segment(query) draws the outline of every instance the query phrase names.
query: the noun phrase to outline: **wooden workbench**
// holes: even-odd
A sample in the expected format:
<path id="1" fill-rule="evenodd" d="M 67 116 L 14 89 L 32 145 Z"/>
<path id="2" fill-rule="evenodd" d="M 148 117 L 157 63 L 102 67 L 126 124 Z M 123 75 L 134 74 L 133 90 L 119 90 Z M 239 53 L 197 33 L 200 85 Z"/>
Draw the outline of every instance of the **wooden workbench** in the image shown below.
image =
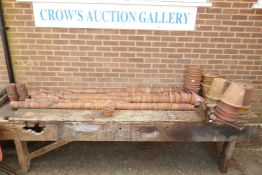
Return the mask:
<path id="1" fill-rule="evenodd" d="M 73 141 L 164 141 L 183 141 L 224 143 L 221 153 L 221 162 L 220 167 L 222 172 L 226 172 L 228 167 L 228 163 L 231 158 L 236 142 L 241 141 L 249 141 L 256 140 L 259 135 L 262 122 L 252 113 L 241 117 L 245 119 L 245 129 L 241 130 L 223 125 L 209 125 L 204 122 L 204 116 L 200 110 L 192 111 L 115 111 L 113 117 L 109 118 L 102 115 L 100 111 L 80 110 L 38 110 L 26 109 L 14 111 L 10 109 L 9 105 L 5 105 L 0 110 L 0 140 L 14 140 L 20 165 L 23 171 L 28 171 L 30 166 L 30 161 L 35 158 Z M 29 153 L 27 147 L 28 141 L 55 141 L 51 144 L 34 152 Z"/>

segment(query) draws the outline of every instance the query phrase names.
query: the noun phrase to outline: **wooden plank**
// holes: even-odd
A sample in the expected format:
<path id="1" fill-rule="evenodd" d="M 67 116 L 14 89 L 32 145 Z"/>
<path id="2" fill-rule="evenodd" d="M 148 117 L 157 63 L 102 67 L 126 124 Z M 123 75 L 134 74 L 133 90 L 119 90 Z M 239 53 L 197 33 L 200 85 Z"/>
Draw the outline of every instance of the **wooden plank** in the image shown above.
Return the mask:
<path id="1" fill-rule="evenodd" d="M 77 122 L 60 122 L 58 123 L 52 123 L 44 125 L 45 129 L 41 132 L 35 132 L 32 130 L 25 129 L 22 124 L 17 124 L 16 133 L 19 140 L 26 141 L 55 141 L 59 140 L 74 141 L 183 141 L 206 142 L 243 141 L 249 141 L 255 138 L 260 129 L 259 127 L 248 127 L 241 131 L 237 129 L 227 126 L 213 126 L 207 125 L 201 122 L 158 122 L 141 124 L 133 123 L 111 123 Z"/>
<path id="2" fill-rule="evenodd" d="M 31 110 L 26 109 L 22 109 L 15 112 L 13 116 L 9 118 L 9 122 L 28 121 L 33 121 L 56 122 L 68 121 L 73 122 L 90 122 L 88 121 L 97 122 L 154 122 L 158 121 L 165 122 L 179 122 L 183 121 L 198 122 L 202 121 L 198 114 L 194 111 L 161 111 L 139 110 L 119 110 L 115 111 L 112 117 L 106 117 L 101 114 L 101 111 L 87 110 L 53 110 L 29 109 Z"/>
<path id="3" fill-rule="evenodd" d="M 30 160 L 28 158 L 28 153 L 29 155 L 28 151 L 27 144 L 26 142 L 23 142 L 19 140 L 15 139 L 14 142 L 15 142 L 16 150 L 18 158 L 18 159 L 20 166 L 21 167 L 23 172 L 28 172 L 28 171 L 30 167 Z"/>
<path id="4" fill-rule="evenodd" d="M 56 149 L 69 143 L 71 142 L 69 141 L 58 141 L 56 142 L 55 142 L 33 152 L 29 153 L 28 159 L 30 160 L 40 156 Z"/>
<path id="5" fill-rule="evenodd" d="M 228 166 L 233 154 L 235 148 L 236 142 L 234 141 L 232 142 L 225 142 L 223 146 L 222 155 L 222 156 L 220 164 L 220 171 L 223 173 L 227 173 L 228 170 Z"/>

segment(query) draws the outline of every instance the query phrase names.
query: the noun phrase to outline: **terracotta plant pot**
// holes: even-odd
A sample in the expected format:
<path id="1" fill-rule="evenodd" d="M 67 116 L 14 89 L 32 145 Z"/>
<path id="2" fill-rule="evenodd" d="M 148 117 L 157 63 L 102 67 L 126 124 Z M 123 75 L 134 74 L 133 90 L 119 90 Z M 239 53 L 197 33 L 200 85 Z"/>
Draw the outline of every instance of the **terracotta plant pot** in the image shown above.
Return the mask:
<path id="1" fill-rule="evenodd" d="M 243 84 L 231 83 L 229 87 L 227 88 L 225 92 L 221 98 L 221 101 L 231 106 L 239 108 L 243 107 L 243 102 L 245 94 L 245 86 Z"/>
<path id="2" fill-rule="evenodd" d="M 220 78 L 214 78 L 208 91 L 206 95 L 209 98 L 215 100 L 220 100 L 220 99 L 224 92 L 227 86 L 227 80 Z"/>
<path id="3" fill-rule="evenodd" d="M 108 107 L 104 107 L 106 108 L 103 108 L 102 114 L 105 116 L 110 117 L 112 117 L 114 112 L 114 108 Z"/>
<path id="4" fill-rule="evenodd" d="M 19 100 L 19 96 L 17 92 L 16 85 L 17 84 L 11 83 L 13 84 L 8 84 L 6 88 L 7 94 L 11 102 L 12 101 L 18 101 Z"/>

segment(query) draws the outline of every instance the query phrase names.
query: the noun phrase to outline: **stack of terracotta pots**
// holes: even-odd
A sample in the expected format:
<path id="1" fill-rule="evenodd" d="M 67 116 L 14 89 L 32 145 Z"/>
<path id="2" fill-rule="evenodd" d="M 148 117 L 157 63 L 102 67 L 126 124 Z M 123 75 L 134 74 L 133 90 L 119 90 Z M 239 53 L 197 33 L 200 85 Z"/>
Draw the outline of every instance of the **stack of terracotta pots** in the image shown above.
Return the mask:
<path id="1" fill-rule="evenodd" d="M 21 83 L 16 85 L 21 90 L 17 90 L 21 96 L 24 95 L 26 100 L 22 101 L 14 101 L 10 103 L 11 107 L 15 109 L 20 109 L 22 108 L 31 109 L 82 109 L 103 110 L 102 112 L 105 116 L 109 116 L 113 115 L 114 110 L 194 110 L 194 106 L 198 106 L 203 99 L 198 95 L 193 92 L 185 92 L 172 87 L 160 88 L 143 88 L 109 89 L 93 89 L 59 90 L 44 90 L 42 89 L 38 90 L 30 91 L 30 99 L 25 97 L 28 95 L 25 85 Z"/>
<path id="2" fill-rule="evenodd" d="M 220 100 L 215 108 L 215 115 L 219 118 L 225 121 L 232 122 L 233 122 L 237 121 L 240 110 L 243 106 L 243 104 L 246 104 L 250 102 L 250 99 L 246 96 L 251 96 L 250 88 L 251 87 L 244 84 L 238 83 L 231 83 L 222 96 Z M 246 100 L 245 101 L 245 96 L 248 99 Z"/>
<path id="3" fill-rule="evenodd" d="M 184 87 L 187 91 L 191 91 L 197 93 L 200 89 L 201 80 L 202 76 L 202 72 L 200 68 L 193 66 L 189 66 L 186 71 L 186 74 Z"/>
<path id="4" fill-rule="evenodd" d="M 202 77 L 202 84 L 201 82 L 202 94 L 205 99 L 206 97 L 206 95 L 209 89 L 214 78 L 218 78 L 219 76 L 219 74 L 213 73 L 211 73 L 203 72 Z"/>
<path id="5" fill-rule="evenodd" d="M 196 94 L 192 92 L 187 92 L 189 93 L 183 92 L 164 92 L 166 93 L 150 94 L 144 94 L 127 97 L 125 101 L 127 101 L 133 103 L 186 103 L 195 105 L 199 100 L 198 97 L 200 97 Z"/>
<path id="6" fill-rule="evenodd" d="M 24 101 L 24 100 L 29 98 L 28 91 L 26 87 L 25 83 L 21 82 L 22 83 L 17 83 L 16 86 L 17 92 L 19 96 L 19 101 Z"/>
<path id="7" fill-rule="evenodd" d="M 17 92 L 16 84 L 12 83 L 12 84 L 7 85 L 6 89 L 8 96 L 11 102 L 12 101 L 18 101 L 19 100 L 19 96 Z"/>

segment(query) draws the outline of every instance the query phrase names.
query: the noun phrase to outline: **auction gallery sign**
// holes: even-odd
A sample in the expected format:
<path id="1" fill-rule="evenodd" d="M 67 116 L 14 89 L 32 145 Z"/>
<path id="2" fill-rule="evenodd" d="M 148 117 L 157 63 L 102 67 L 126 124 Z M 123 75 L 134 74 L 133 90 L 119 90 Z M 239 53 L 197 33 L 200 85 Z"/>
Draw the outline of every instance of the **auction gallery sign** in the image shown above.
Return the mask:
<path id="1" fill-rule="evenodd" d="M 96 28 L 119 29 L 141 29 L 164 30 L 194 30 L 196 19 L 197 7 L 182 7 L 149 5 L 117 4 L 102 4 L 68 3 L 46 3 L 34 2 L 33 4 L 35 23 L 36 27 L 51 27 L 74 28 Z"/>

